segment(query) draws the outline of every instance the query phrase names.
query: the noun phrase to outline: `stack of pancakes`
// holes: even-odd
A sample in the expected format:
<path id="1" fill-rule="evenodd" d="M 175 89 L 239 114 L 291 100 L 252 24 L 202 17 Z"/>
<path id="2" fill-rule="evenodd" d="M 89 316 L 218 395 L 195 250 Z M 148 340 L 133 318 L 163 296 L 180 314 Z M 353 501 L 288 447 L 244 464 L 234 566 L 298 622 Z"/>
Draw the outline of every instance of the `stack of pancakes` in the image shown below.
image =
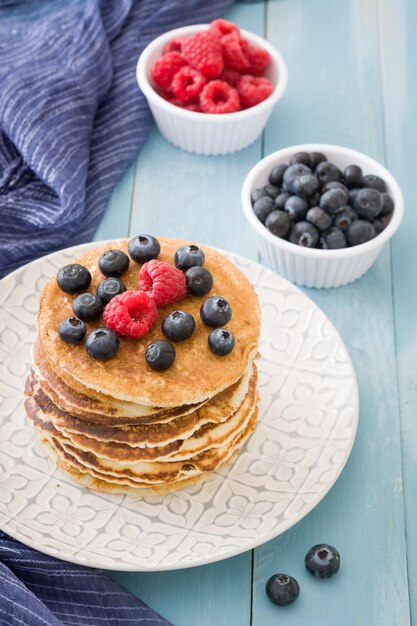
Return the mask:
<path id="1" fill-rule="evenodd" d="M 161 308 L 156 322 L 148 334 L 139 340 L 121 337 L 119 352 L 109 361 L 96 360 L 88 355 L 83 344 L 72 346 L 61 340 L 58 334 L 59 322 L 74 315 L 71 307 L 74 296 L 60 291 L 55 277 L 45 286 L 41 299 L 38 321 L 38 334 L 33 353 L 32 369 L 26 385 L 26 410 L 45 444 L 53 451 L 59 466 L 84 485 L 100 490 L 125 492 L 131 488 L 157 492 L 180 488 L 205 476 L 236 455 L 256 426 L 258 393 L 255 362 L 260 320 L 258 300 L 251 285 L 241 272 L 221 254 L 205 246 L 205 267 L 213 274 L 214 284 L 210 295 L 220 295 L 228 300 L 232 309 L 232 318 L 226 327 L 235 335 L 235 349 L 225 357 L 216 356 L 208 348 L 207 337 L 210 330 L 201 321 L 199 311 L 204 298 L 188 297 L 181 301 Z M 145 347 L 154 340 L 163 338 L 161 322 L 168 313 L 178 309 L 191 313 L 196 321 L 196 330 L 188 340 L 175 343 L 176 359 L 168 370 L 157 372 L 148 367 L 145 360 Z M 117 241 L 86 253 L 74 261 L 88 268 L 94 278 L 88 291 L 95 293 L 97 286 L 104 278 L 98 269 L 98 258 L 106 249 L 117 248 L 127 252 L 127 241 Z M 161 250 L 158 260 L 173 264 L 175 250 L 189 242 L 160 238 Z M 137 289 L 138 264 L 131 261 L 129 269 L 121 278 L 128 290 Z M 104 325 L 102 318 L 88 325 L 88 331 Z"/>

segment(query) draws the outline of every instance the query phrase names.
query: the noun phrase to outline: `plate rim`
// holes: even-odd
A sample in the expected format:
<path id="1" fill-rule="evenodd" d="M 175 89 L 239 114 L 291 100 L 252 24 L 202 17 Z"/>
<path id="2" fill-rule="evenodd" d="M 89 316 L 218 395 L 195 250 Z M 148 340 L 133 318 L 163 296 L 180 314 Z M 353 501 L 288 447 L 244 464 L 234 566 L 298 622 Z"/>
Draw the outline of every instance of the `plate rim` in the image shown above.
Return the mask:
<path id="1" fill-rule="evenodd" d="M 182 562 L 178 564 L 161 565 L 146 567 L 139 566 L 132 563 L 105 563 L 95 564 L 77 559 L 78 550 L 72 557 L 58 555 L 46 546 L 36 544 L 35 540 L 30 541 L 17 530 L 12 532 L 7 529 L 3 529 L 3 521 L 0 521 L 0 530 L 14 539 L 31 548 L 53 558 L 79 566 L 109 571 L 128 572 L 157 572 L 181 570 L 210 564 L 231 558 L 257 548 L 281 535 L 304 519 L 314 508 L 320 504 L 334 486 L 345 468 L 351 454 L 357 435 L 359 419 L 359 388 L 356 374 L 350 354 L 342 337 L 333 323 L 319 306 L 300 288 L 267 266 L 242 255 L 209 244 L 199 243 L 216 250 L 229 258 L 236 259 L 243 264 L 250 264 L 269 271 L 279 278 L 281 282 L 295 293 L 312 302 L 316 310 L 320 312 L 335 333 L 346 353 L 354 385 L 354 393 L 352 399 L 354 414 L 352 418 L 352 435 L 342 463 L 338 467 L 335 477 L 329 482 L 316 500 L 304 508 L 301 514 L 290 520 L 277 533 L 274 529 L 259 539 L 252 540 L 250 544 L 232 549 L 225 554 L 213 555 L 200 559 L 196 562 Z M 33 260 L 17 269 L 0 279 L 0 286 L 29 267 L 43 262 L 52 257 L 75 250 L 81 254 L 84 249 L 92 249 L 103 245 L 129 239 L 129 237 L 119 237 L 119 238 L 87 242 L 60 249 Z M 74 480 L 74 487 L 81 489 L 87 489 Z M 0 307 L 4 300 L 0 299 Z M 8 518 L 12 520 L 16 518 Z"/>

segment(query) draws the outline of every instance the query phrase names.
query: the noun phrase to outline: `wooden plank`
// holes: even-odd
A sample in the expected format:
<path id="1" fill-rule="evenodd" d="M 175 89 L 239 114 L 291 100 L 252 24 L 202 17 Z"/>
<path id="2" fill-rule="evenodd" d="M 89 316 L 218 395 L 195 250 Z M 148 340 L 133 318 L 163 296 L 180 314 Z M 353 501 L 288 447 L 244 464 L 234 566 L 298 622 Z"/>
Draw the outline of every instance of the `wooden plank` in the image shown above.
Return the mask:
<path id="1" fill-rule="evenodd" d="M 416 487 L 417 465 L 417 431 L 416 408 L 417 388 L 416 365 L 417 361 L 416 328 L 417 292 L 417 249 L 416 245 L 417 219 L 415 208 L 417 204 L 417 188 L 416 184 L 417 160 L 416 142 L 417 130 L 417 84 L 415 66 L 417 55 L 417 45 L 414 26 L 417 22 L 417 4 L 412 0 L 379 0 L 379 34 L 386 142 L 387 164 L 402 188 L 405 200 L 405 215 L 403 224 L 392 241 L 393 295 L 397 358 L 397 371 L 402 432 L 403 476 L 405 491 L 406 533 L 411 613 L 414 623 L 417 617 L 417 508 Z"/>
<path id="2" fill-rule="evenodd" d="M 223 157 L 204 157 L 188 154 L 168 144 L 155 128 L 138 160 L 134 185 L 133 207 L 130 235 L 146 232 L 171 237 L 175 236 L 219 246 L 257 259 L 257 249 L 250 230 L 241 214 L 240 203 L 240 187 L 247 172 L 261 157 L 261 140 L 243 152 Z M 178 626 L 249 626 L 250 622 L 252 554 L 248 552 L 232 559 L 197 568 L 172 572 L 145 574 L 113 573 L 114 577 Z M 239 26 L 263 35 L 264 17 L 264 5 L 258 4 L 236 4 L 226 16 Z"/>
<path id="3" fill-rule="evenodd" d="M 401 464 L 400 430 L 395 369 L 390 251 L 387 247 L 371 271 L 355 284 L 335 290 L 311 290 L 307 291 L 337 326 L 350 351 L 358 378 L 361 402 L 360 424 L 356 444 L 347 466 L 336 486 L 312 514 L 284 535 L 256 550 L 254 566 L 253 626 L 287 625 L 388 626 L 409 624 Z M 268 5 L 268 39 L 282 51 L 289 68 L 289 85 L 280 107 L 276 109 L 265 136 L 266 154 L 284 145 L 317 141 L 351 146 L 384 160 L 384 134 L 378 52 L 377 7 L 375 1 L 333 2 L 329 0 L 281 0 Z M 315 580 L 304 570 L 303 559 L 309 547 L 318 542 L 332 542 L 342 553 L 342 569 L 336 578 L 326 581 Z M 287 608 L 276 607 L 267 600 L 264 589 L 266 580 L 278 570 L 295 575 L 302 587 L 298 602 Z M 410 343 L 411 314 L 401 325 L 403 346 Z M 410 357 L 408 364 L 410 393 L 415 390 Z M 399 29 L 392 38 L 392 50 L 402 35 Z M 406 281 L 403 277 L 403 298 L 401 305 L 405 307 Z M 391 112 L 394 119 L 400 112 L 397 108 Z M 412 23 L 410 19 L 409 31 L 411 40 Z M 407 262 L 407 277 L 411 270 Z"/>
<path id="4" fill-rule="evenodd" d="M 114 190 L 103 218 L 94 238 L 95 241 L 127 237 L 129 232 L 129 228 L 131 216 L 131 212 L 133 193 L 134 175 L 136 163 L 129 168 L 120 182 Z"/>

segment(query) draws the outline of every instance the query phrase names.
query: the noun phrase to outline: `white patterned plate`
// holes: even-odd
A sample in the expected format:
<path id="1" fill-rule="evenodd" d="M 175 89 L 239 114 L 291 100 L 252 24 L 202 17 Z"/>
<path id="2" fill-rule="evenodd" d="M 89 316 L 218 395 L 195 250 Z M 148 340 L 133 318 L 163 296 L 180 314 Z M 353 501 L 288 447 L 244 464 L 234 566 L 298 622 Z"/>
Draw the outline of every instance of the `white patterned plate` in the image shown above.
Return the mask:
<path id="1" fill-rule="evenodd" d="M 1 281 L 0 296 L 0 528 L 24 543 L 48 554 L 76 563 L 110 569 L 139 571 L 177 569 L 208 563 L 238 554 L 269 540 L 292 526 L 316 506 L 335 482 L 347 460 L 355 437 L 358 415 L 358 395 L 356 379 L 348 353 L 336 330 L 314 303 L 298 289 L 265 267 L 232 254 L 225 253 L 252 281 L 260 298 L 262 311 L 261 357 L 259 361 L 260 415 L 257 429 L 232 467 L 225 467 L 201 484 L 168 495 L 140 498 L 118 495 L 102 495 L 79 486 L 54 466 L 25 417 L 23 402 L 23 388 L 29 365 L 31 344 L 35 340 L 38 299 L 42 287 L 58 268 L 87 248 L 99 245 L 90 243 L 50 255 L 21 268 Z"/>

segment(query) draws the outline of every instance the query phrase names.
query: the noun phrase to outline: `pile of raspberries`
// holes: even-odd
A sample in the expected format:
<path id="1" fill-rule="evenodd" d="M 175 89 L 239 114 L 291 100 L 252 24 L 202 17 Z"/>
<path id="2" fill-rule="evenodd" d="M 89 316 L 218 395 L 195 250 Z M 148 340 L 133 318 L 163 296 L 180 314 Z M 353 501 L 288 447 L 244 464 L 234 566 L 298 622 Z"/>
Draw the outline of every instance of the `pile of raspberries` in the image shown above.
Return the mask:
<path id="1" fill-rule="evenodd" d="M 250 45 L 242 36 L 236 25 L 223 19 L 216 19 L 210 25 L 208 30 L 197 33 L 190 37 L 178 37 L 168 42 L 163 49 L 163 56 L 154 63 L 151 74 L 160 96 L 172 104 L 191 111 L 214 114 L 232 113 L 255 106 L 271 95 L 273 86 L 269 79 L 263 76 L 270 62 L 270 54 L 262 48 Z"/>

